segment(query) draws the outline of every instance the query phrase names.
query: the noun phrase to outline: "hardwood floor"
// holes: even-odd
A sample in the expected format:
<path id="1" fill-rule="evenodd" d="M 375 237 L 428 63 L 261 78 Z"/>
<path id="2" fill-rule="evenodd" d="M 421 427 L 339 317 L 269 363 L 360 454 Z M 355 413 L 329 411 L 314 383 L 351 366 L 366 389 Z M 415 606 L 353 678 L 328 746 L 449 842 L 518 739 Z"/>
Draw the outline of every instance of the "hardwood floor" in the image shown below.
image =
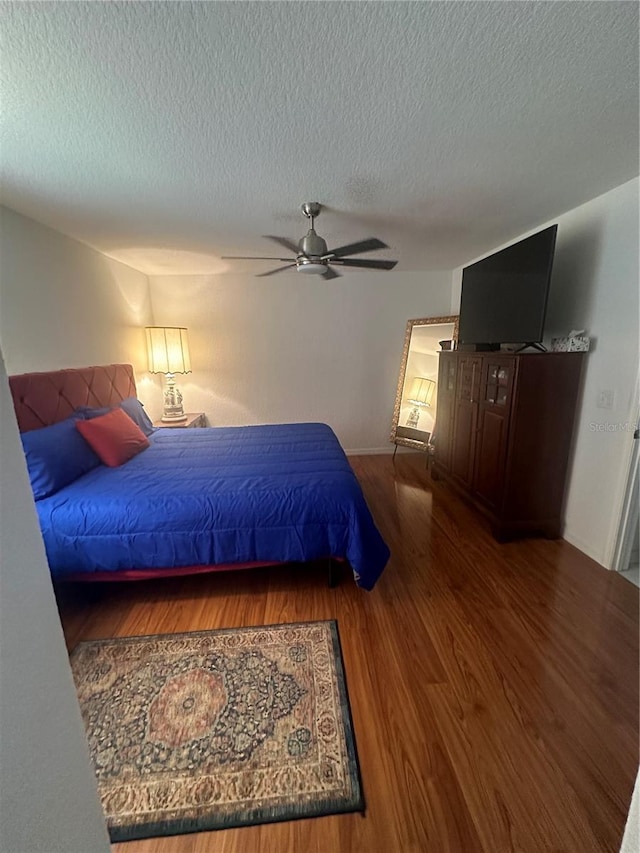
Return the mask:
<path id="1" fill-rule="evenodd" d="M 352 814 L 113 845 L 117 853 L 264 853 L 354 851 L 465 853 L 618 851 L 638 765 L 638 589 L 617 574 L 608 572 L 563 541 L 530 540 L 500 545 L 491 538 L 485 521 L 424 470 L 423 455 L 352 457 L 351 461 L 393 557 L 373 593 L 361 592 L 347 575 L 331 590 L 320 567 L 304 574 L 286 568 L 110 586 L 88 604 L 67 591 L 59 602 L 69 649 L 84 639 L 333 618 L 338 619 L 367 807 L 366 816 Z"/>

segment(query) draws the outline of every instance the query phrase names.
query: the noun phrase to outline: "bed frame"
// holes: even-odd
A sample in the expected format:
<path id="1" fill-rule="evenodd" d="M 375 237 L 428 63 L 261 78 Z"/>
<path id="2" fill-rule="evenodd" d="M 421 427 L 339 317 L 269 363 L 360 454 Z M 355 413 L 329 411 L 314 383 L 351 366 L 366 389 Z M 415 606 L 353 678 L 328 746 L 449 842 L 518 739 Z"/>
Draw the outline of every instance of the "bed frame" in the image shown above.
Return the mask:
<path id="1" fill-rule="evenodd" d="M 20 433 L 52 425 L 67 418 L 79 407 L 86 406 L 97 408 L 116 405 L 124 399 L 137 396 L 136 384 L 132 364 L 112 364 L 82 368 L 70 368 L 47 372 L 40 372 L 9 376 L 9 383 Z M 97 572 L 90 574 L 69 575 L 65 580 L 82 582 L 136 580 L 148 580 L 153 578 L 222 571 L 233 571 L 285 564 L 276 562 L 248 562 L 228 564 L 188 566 L 140 570 L 134 567 L 116 572 Z M 338 561 L 327 557 L 330 587 L 338 583 Z"/>

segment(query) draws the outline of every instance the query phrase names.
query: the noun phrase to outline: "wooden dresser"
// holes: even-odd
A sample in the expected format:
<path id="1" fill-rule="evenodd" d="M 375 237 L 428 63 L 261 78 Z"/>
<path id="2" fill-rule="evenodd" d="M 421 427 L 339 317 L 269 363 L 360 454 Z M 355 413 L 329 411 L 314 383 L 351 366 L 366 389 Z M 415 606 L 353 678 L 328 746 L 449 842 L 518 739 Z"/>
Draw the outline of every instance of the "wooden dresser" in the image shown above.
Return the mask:
<path id="1" fill-rule="evenodd" d="M 557 539 L 562 533 L 564 495 L 584 353 L 507 353 L 454 351 L 440 353 L 433 477 L 443 477 L 472 500 L 491 519 L 494 535 L 501 540 L 534 533 Z"/>

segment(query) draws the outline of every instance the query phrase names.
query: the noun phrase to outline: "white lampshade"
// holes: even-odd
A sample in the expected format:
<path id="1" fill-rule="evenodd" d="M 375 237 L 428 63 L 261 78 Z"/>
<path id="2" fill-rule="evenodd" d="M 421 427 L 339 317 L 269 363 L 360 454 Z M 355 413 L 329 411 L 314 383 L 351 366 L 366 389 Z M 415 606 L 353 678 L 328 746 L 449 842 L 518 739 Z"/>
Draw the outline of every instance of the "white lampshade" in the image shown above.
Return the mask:
<path id="1" fill-rule="evenodd" d="M 149 372 L 154 373 L 172 374 L 179 373 L 191 373 L 191 368 L 187 334 L 187 329 L 183 327 L 153 327 L 146 327 L 147 348 Z"/>
<path id="2" fill-rule="evenodd" d="M 414 377 L 412 383 L 408 400 L 415 405 L 431 407 L 431 405 L 436 384 L 433 380 L 421 377 Z"/>

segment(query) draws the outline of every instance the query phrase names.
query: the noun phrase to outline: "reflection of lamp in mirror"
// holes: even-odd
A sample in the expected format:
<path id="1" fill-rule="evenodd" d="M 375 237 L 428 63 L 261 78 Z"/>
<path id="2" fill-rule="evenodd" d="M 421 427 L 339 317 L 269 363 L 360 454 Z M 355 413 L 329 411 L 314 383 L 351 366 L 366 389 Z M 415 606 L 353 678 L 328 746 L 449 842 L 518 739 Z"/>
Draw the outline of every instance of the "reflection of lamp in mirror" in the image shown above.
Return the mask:
<path id="1" fill-rule="evenodd" d="M 182 403 L 183 398 L 181 392 L 175 386 L 175 373 L 190 373 L 191 369 L 187 335 L 187 329 L 183 327 L 146 327 L 147 345 L 149 372 L 154 373 L 164 373 L 167 381 L 167 387 L 164 394 L 164 408 L 162 422 L 179 422 L 187 419 Z"/>
<path id="2" fill-rule="evenodd" d="M 414 377 L 409 394 L 408 399 L 414 406 L 407 419 L 406 426 L 417 429 L 421 408 L 431 406 L 436 383 L 431 379 L 420 377 Z"/>

